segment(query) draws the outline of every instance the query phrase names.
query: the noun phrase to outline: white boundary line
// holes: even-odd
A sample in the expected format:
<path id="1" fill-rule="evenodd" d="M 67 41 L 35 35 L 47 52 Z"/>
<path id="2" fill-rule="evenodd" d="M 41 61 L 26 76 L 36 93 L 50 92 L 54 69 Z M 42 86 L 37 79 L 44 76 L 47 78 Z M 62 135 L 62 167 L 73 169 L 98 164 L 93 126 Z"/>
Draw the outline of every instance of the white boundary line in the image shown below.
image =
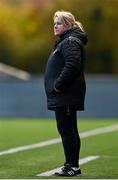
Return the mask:
<path id="1" fill-rule="evenodd" d="M 35 176 L 45 176 L 46 177 L 56 174 L 54 173 L 60 171 L 62 167 L 60 167 L 49 171 L 43 172 L 45 173 L 38 174 Z M 91 161 L 95 160 L 99 158 L 99 156 L 90 156 L 86 157 L 82 159 L 80 159 L 79 164 L 81 165 Z"/>
<path id="2" fill-rule="evenodd" d="M 23 146 L 18 147 L 9 149 L 8 150 L 0 151 L 0 156 L 9 154 L 13 154 L 21 151 L 24 151 L 32 149 L 44 147 L 49 145 L 56 144 L 61 142 L 61 139 L 59 138 L 55 138 L 57 139 L 53 139 L 46 141 L 41 142 L 34 144 Z M 87 131 L 80 133 L 80 137 L 83 138 L 84 138 L 100 134 L 107 133 L 111 132 L 116 131 L 118 130 L 118 124 L 116 124 L 111 126 L 100 128 L 99 128 L 92 130 Z"/>
<path id="3" fill-rule="evenodd" d="M 44 147 L 49 145 L 56 144 L 61 142 L 61 139 L 59 138 L 55 139 L 54 139 L 46 141 L 41 142 L 34 144 L 23 146 L 18 147 L 9 149 L 4 151 L 0 151 L 0 156 L 8 154 L 12 154 L 22 151 L 24 151 L 32 149 Z"/>

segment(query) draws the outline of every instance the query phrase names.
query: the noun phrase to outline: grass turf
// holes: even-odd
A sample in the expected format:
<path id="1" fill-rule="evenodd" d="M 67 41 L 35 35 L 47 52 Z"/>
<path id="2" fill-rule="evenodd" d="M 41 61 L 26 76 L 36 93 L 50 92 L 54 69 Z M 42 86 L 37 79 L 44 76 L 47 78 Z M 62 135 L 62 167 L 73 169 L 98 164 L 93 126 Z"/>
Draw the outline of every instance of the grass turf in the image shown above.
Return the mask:
<path id="1" fill-rule="evenodd" d="M 36 173 L 37 174 L 62 166 L 64 161 L 63 149 L 61 144 L 54 144 L 56 145 L 45 146 L 47 147 L 38 148 L 26 151 L 19 152 L 14 154 L 0 156 L 0 178 L 10 178 L 8 179 L 15 178 L 39 178 L 41 177 L 36 177 Z M 81 166 L 82 172 L 82 176 L 79 178 L 118 178 L 118 146 L 117 139 L 118 135 L 118 131 L 108 133 L 85 138 L 81 140 L 81 150 L 80 154 L 81 158 L 91 155 L 99 155 L 100 157 L 98 160 L 92 161 L 88 163 Z M 41 119 L 0 119 L 0 151 L 15 147 L 20 146 L 31 144 L 50 139 L 59 137 L 56 127 L 55 121 L 48 119 L 49 120 Z M 80 132 L 89 130 L 101 127 L 105 127 L 114 124 L 118 123 L 117 119 L 99 119 L 101 120 L 95 119 L 83 119 L 78 121 L 78 127 Z M 48 177 L 51 178 L 57 178 L 55 177 Z"/>

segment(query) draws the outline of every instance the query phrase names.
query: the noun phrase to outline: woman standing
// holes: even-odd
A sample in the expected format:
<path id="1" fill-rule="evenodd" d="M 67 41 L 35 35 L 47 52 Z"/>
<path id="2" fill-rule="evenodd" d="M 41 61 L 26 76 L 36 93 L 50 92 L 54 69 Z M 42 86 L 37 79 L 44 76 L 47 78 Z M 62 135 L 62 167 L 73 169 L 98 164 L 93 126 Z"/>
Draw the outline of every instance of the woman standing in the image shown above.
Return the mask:
<path id="1" fill-rule="evenodd" d="M 57 41 L 51 54 L 49 57 L 46 69 L 45 76 L 45 88 L 47 97 L 47 101 L 48 109 L 55 111 L 55 115 L 57 124 L 57 128 L 59 133 L 61 137 L 65 155 L 65 161 L 64 166 L 60 171 L 55 174 L 61 176 L 77 176 L 81 174 L 81 171 L 79 165 L 80 138 L 78 133 L 77 124 L 77 111 L 84 110 L 84 104 L 86 88 L 85 80 L 84 75 L 84 65 L 85 55 L 84 46 L 87 42 L 87 38 L 82 26 L 80 22 L 76 21 L 74 16 L 70 12 L 64 11 L 57 11 L 54 15 L 54 35 L 58 37 L 58 41 Z"/>

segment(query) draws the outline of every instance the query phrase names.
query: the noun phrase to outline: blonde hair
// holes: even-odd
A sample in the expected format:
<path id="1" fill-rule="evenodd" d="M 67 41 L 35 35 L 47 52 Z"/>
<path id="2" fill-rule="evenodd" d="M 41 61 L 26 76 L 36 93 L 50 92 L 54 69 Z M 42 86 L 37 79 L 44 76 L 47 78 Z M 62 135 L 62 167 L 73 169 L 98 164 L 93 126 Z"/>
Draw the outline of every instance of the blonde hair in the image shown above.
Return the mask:
<path id="1" fill-rule="evenodd" d="M 54 15 L 54 19 L 57 17 L 59 17 L 61 21 L 64 25 L 69 25 L 73 27 L 79 27 L 83 32 L 84 30 L 84 29 L 81 23 L 81 22 L 75 20 L 75 18 L 73 14 L 67 11 L 62 11 L 64 10 L 60 11 L 56 11 Z"/>

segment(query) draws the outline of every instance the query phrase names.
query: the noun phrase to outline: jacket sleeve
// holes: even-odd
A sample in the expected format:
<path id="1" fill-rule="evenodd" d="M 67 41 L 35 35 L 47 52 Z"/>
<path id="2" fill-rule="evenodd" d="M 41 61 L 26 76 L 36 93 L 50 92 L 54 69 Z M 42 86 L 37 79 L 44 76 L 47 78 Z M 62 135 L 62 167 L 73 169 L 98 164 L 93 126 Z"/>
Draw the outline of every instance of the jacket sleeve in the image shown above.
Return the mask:
<path id="1" fill-rule="evenodd" d="M 82 48 L 77 41 L 68 39 L 62 46 L 61 51 L 62 57 L 63 57 L 65 61 L 65 65 L 61 72 L 59 76 L 56 80 L 54 86 L 58 91 L 62 91 L 66 88 L 67 88 L 71 85 L 74 80 L 78 75 L 81 70 L 82 66 L 82 55 L 81 48 Z"/>

